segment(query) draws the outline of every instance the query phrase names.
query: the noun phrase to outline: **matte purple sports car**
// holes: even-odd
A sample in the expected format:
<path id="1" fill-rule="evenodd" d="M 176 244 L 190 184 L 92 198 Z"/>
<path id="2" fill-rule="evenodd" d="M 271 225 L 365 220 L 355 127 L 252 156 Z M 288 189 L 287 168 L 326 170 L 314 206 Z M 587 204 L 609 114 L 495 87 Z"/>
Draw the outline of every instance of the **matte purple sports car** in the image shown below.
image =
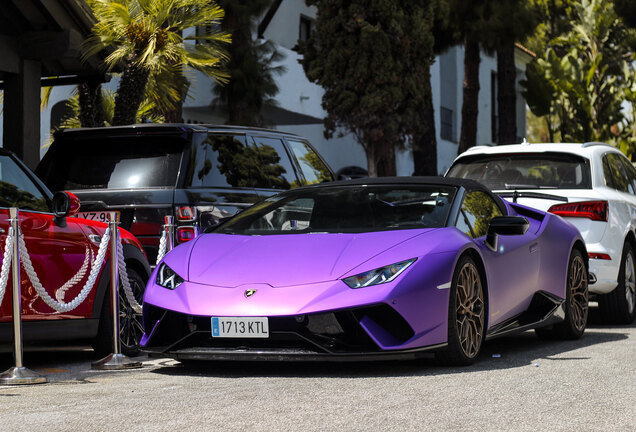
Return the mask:
<path id="1" fill-rule="evenodd" d="M 430 177 L 358 179 L 299 188 L 270 197 L 167 254 L 155 270 L 145 292 L 143 317 L 145 333 L 140 344 L 149 352 L 184 360 L 211 359 L 274 360 L 371 360 L 393 358 L 413 358 L 431 350 L 447 364 L 469 364 L 476 359 L 485 339 L 534 328 L 539 336 L 576 339 L 584 333 L 588 308 L 587 252 L 578 230 L 557 216 L 501 200 L 482 185 L 470 180 Z"/>

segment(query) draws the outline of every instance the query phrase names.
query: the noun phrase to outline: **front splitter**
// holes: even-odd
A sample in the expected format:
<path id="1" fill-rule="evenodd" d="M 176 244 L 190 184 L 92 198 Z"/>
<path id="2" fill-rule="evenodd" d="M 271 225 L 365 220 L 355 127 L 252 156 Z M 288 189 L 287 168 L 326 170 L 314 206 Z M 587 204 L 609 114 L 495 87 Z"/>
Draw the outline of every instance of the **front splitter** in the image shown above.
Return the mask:
<path id="1" fill-rule="evenodd" d="M 407 350 L 359 353 L 319 353 L 315 351 L 289 348 L 273 349 L 232 349 L 203 347 L 182 349 L 177 351 L 161 352 L 147 350 L 148 356 L 158 358 L 172 358 L 176 360 L 243 361 L 257 361 L 272 362 L 280 361 L 323 362 L 347 362 L 368 361 L 411 360 L 430 356 L 432 352 L 445 348 L 447 343 Z"/>

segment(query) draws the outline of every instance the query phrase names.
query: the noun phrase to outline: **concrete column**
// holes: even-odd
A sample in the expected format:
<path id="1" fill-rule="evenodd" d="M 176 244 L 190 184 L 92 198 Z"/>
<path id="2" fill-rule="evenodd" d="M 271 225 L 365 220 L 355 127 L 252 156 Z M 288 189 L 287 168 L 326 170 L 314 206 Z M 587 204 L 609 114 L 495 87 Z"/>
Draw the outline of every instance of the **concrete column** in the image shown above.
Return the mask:
<path id="1" fill-rule="evenodd" d="M 38 61 L 21 59 L 19 65 L 19 74 L 7 74 L 4 80 L 4 101 L 3 148 L 13 151 L 27 165 L 33 170 L 39 161 L 40 149 L 40 91 L 41 63 Z"/>

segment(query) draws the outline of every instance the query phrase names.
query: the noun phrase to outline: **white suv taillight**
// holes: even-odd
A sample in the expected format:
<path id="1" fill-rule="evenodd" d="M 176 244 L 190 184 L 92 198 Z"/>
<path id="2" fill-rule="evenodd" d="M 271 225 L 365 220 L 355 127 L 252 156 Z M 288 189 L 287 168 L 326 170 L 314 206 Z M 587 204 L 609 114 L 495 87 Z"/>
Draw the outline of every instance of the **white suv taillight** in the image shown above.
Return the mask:
<path id="1" fill-rule="evenodd" d="M 584 202 L 577 202 L 553 205 L 549 208 L 548 212 L 564 217 L 577 217 L 600 221 L 608 221 L 608 201 L 586 201 Z"/>

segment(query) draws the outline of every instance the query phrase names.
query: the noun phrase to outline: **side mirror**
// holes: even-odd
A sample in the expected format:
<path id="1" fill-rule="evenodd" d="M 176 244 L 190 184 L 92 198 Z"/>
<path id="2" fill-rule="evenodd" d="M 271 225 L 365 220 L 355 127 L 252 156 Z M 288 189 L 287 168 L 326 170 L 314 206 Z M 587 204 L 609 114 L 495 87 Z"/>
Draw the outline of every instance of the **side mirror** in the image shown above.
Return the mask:
<path id="1" fill-rule="evenodd" d="M 518 216 L 499 216 L 492 218 L 489 224 L 485 244 L 492 250 L 497 251 L 498 235 L 522 235 L 526 233 L 529 227 L 529 223 L 526 218 Z"/>
<path id="2" fill-rule="evenodd" d="M 52 202 L 52 209 L 55 217 L 54 218 L 55 223 L 59 225 L 65 223 L 64 219 L 68 216 L 73 216 L 79 213 L 80 207 L 80 201 L 77 196 L 69 192 L 56 192 L 53 197 Z"/>

